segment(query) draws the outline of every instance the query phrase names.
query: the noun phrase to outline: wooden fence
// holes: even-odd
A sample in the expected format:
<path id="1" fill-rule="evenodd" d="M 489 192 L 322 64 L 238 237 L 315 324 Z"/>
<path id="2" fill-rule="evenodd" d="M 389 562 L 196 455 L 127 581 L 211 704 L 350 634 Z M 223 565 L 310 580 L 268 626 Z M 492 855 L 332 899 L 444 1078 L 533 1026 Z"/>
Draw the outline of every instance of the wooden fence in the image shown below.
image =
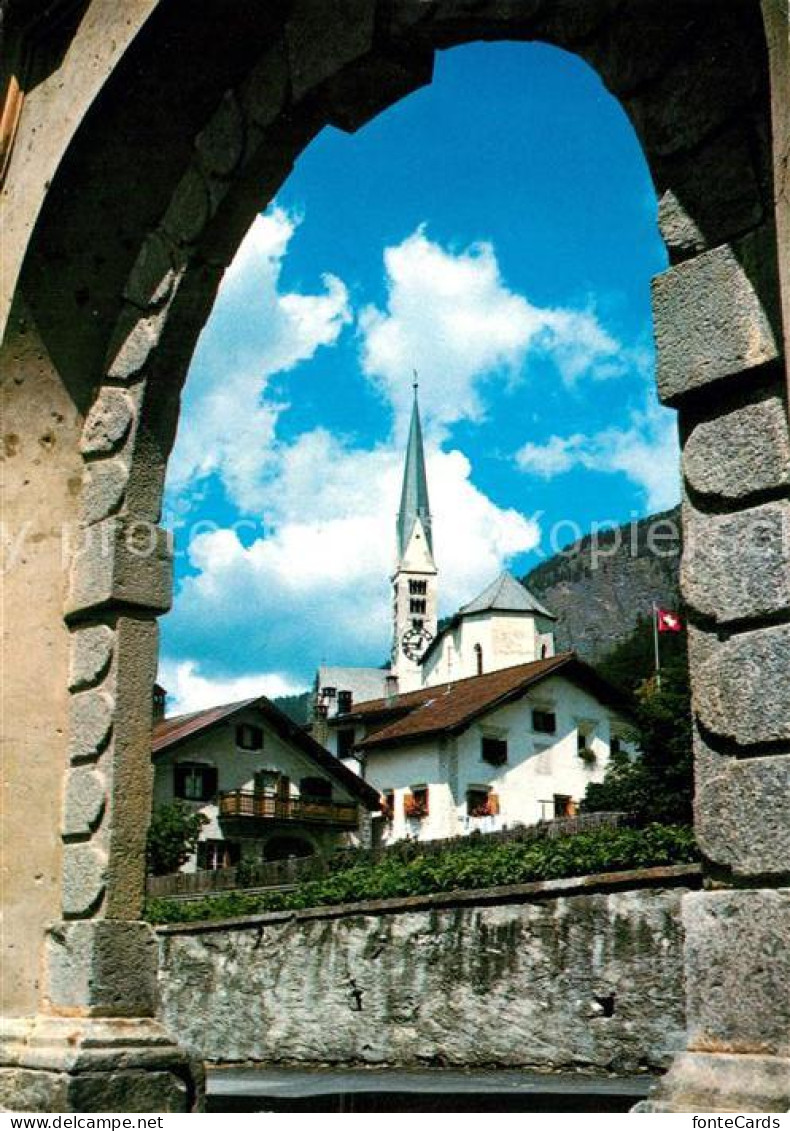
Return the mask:
<path id="1" fill-rule="evenodd" d="M 290 888 L 298 883 L 323 877 L 331 873 L 357 865 L 374 863 L 386 858 L 407 860 L 419 856 L 440 854 L 463 840 L 470 841 L 485 839 L 486 843 L 527 842 L 542 839 L 573 835 L 601 828 L 632 827 L 636 822 L 632 815 L 624 813 L 592 813 L 543 821 L 527 826 L 522 825 L 489 833 L 474 832 L 463 838 L 457 837 L 427 841 L 403 840 L 391 845 L 339 850 L 328 856 L 315 856 L 257 863 L 246 861 L 234 866 L 216 870 L 148 877 L 147 893 L 150 898 L 169 897 L 193 898 L 240 888 L 262 890 Z"/>

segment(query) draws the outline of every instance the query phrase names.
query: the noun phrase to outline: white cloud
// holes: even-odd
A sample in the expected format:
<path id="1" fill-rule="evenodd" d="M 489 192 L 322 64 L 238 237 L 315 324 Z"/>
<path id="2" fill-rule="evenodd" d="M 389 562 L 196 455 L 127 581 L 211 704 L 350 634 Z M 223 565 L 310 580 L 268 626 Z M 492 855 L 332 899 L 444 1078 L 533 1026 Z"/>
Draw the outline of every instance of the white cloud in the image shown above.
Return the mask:
<path id="1" fill-rule="evenodd" d="M 167 715 L 187 713 L 218 705 L 230 703 L 263 695 L 270 698 L 300 693 L 306 688 L 292 682 L 282 675 L 269 673 L 253 674 L 227 679 L 213 679 L 199 674 L 199 664 L 192 660 L 178 662 L 164 661 L 160 667 L 159 680 L 168 691 Z"/>
<path id="2" fill-rule="evenodd" d="M 624 374 L 634 359 L 601 325 L 592 311 L 540 308 L 506 286 L 492 245 L 483 241 L 455 254 L 432 241 L 421 227 L 399 245 L 386 248 L 384 255 L 388 292 L 386 311 L 368 305 L 360 314 L 361 360 L 364 372 L 377 384 L 402 423 L 407 417 L 411 394 L 410 379 L 413 368 L 419 370 L 421 403 L 427 422 L 441 429 L 463 419 L 478 421 L 485 414 L 479 384 L 494 374 L 504 374 L 514 381 L 522 377 L 530 352 L 551 356 L 566 384 L 572 384 L 584 376 L 599 380 Z"/>
<path id="3" fill-rule="evenodd" d="M 280 481 L 279 522 L 268 537 L 258 538 L 245 547 L 232 529 L 203 533 L 189 546 L 190 564 L 197 572 L 183 581 L 168 635 L 183 655 L 210 655 L 226 669 L 242 660 L 254 670 L 278 669 L 293 681 L 305 680 L 321 660 L 378 665 L 387 659 L 390 645 L 390 575 L 393 567 L 395 515 L 401 476 L 402 452 L 393 447 L 351 451 L 324 431 L 303 434 L 287 451 Z M 469 462 L 459 451 L 430 453 L 428 470 L 443 607 L 450 612 L 493 578 L 509 557 L 534 547 L 540 539 L 536 525 L 514 510 L 499 508 L 471 483 Z"/>
<path id="4" fill-rule="evenodd" d="M 219 475 L 231 500 L 244 511 L 254 510 L 260 479 L 277 471 L 273 466 L 276 424 L 286 404 L 264 399 L 269 378 L 313 357 L 319 347 L 333 345 L 351 317 L 346 286 L 333 275 L 323 275 L 324 293 L 313 295 L 279 292 L 283 260 L 298 221 L 277 207 L 256 219 L 221 284 L 214 309 L 196 349 L 185 393 L 178 437 L 168 469 L 168 490 L 171 501 L 213 473 Z"/>
<path id="5" fill-rule="evenodd" d="M 258 693 L 277 694 L 303 684 L 321 660 L 377 665 L 387 660 L 390 644 L 390 576 L 394 562 L 394 525 L 402 472 L 404 430 L 410 410 L 412 365 L 420 367 L 422 415 L 428 426 L 428 471 L 443 612 L 451 612 L 485 586 L 512 558 L 537 546 L 540 536 L 536 523 L 513 509 L 500 507 L 473 484 L 470 462 L 460 450 L 441 450 L 453 422 L 483 418 L 482 383 L 495 373 L 519 381 L 532 354 L 550 355 L 565 382 L 612 377 L 635 362 L 589 311 L 539 309 L 504 284 L 492 245 L 480 244 L 455 253 L 430 241 L 421 229 L 385 253 L 388 293 L 387 311 L 366 307 L 360 318 L 361 361 L 366 375 L 378 385 L 394 412 L 396 425 L 387 444 L 358 449 L 318 426 L 285 443 L 277 435 L 278 420 L 287 406 L 274 400 L 267 385 L 272 374 L 286 372 L 336 341 L 351 316 L 345 284 L 326 275 L 322 294 L 280 293 L 282 266 L 297 221 L 278 208 L 257 219 L 224 280 L 215 308 L 199 345 L 186 391 L 185 412 L 168 478 L 170 502 L 185 501 L 212 476 L 218 477 L 238 512 L 266 514 L 266 536 L 242 541 L 232 529 L 203 532 L 188 545 L 189 567 L 165 631 L 169 655 L 181 658 L 163 666 L 163 681 L 174 689 L 179 709 Z M 575 440 L 555 440 L 555 459 L 576 460 Z M 239 670 L 280 675 L 226 678 Z"/>
<path id="6" fill-rule="evenodd" d="M 613 427 L 588 435 L 578 433 L 565 437 L 554 435 L 543 443 L 526 443 L 516 454 L 516 463 L 521 470 L 548 479 L 577 468 L 606 473 L 622 473 L 644 492 L 646 508 L 652 512 L 675 506 L 680 496 L 679 445 L 675 413 L 652 403 L 644 411 L 632 412 L 629 427 L 624 429 Z"/>

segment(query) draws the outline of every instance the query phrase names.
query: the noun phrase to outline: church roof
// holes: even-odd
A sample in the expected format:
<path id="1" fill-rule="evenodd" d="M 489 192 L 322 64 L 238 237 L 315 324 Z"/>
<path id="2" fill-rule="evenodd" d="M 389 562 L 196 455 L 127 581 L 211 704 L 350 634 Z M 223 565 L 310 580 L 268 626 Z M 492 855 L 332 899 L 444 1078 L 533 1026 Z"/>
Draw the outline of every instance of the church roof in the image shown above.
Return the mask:
<path id="1" fill-rule="evenodd" d="M 519 698 L 531 687 L 552 675 L 559 675 L 584 688 L 606 705 L 628 717 L 630 711 L 625 697 L 603 679 L 571 651 L 556 656 L 471 677 L 405 694 L 390 701 L 380 700 L 357 705 L 355 711 L 343 717 L 344 722 L 353 721 L 381 725 L 357 744 L 363 750 L 402 745 L 419 739 L 462 732 L 475 720 L 496 708 Z"/>
<path id="2" fill-rule="evenodd" d="M 285 744 L 296 748 L 310 761 L 339 781 L 371 811 L 378 809 L 380 802 L 378 792 L 322 746 L 267 698 L 260 696 L 156 721 L 153 728 L 152 752 L 155 759 L 163 753 L 183 744 L 193 737 L 250 709 L 257 710 Z"/>
<path id="3" fill-rule="evenodd" d="M 507 571 L 503 571 L 478 597 L 459 609 L 444 625 L 435 636 L 424 653 L 421 660 L 423 664 L 438 648 L 441 642 L 447 634 L 457 628 L 464 616 L 491 611 L 532 613 L 553 620 L 559 619 L 539 602 L 533 594 Z"/>
<path id="4" fill-rule="evenodd" d="M 433 553 L 431 521 L 423 443 L 417 395 L 416 383 L 405 462 L 400 506 L 397 521 L 397 541 L 398 557 L 402 558 L 408 545 L 416 519 L 421 519 L 424 528 L 429 550 Z"/>
<path id="5" fill-rule="evenodd" d="M 459 609 L 458 615 L 463 616 L 469 614 L 491 611 L 525 612 L 537 614 L 546 618 L 556 620 L 556 616 L 546 609 L 530 591 L 507 571 L 503 571 L 488 587 L 473 600 Z"/>

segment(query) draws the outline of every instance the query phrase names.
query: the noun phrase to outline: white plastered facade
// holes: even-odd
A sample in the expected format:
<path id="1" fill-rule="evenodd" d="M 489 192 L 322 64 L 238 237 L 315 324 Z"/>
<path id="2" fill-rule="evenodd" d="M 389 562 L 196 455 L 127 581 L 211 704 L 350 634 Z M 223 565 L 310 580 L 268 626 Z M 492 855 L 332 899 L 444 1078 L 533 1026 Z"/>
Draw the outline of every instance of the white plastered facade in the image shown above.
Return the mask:
<path id="1" fill-rule="evenodd" d="M 473 722 L 460 734 L 431 737 L 367 752 L 365 774 L 368 782 L 381 792 L 393 791 L 392 820 L 383 820 L 381 838 L 385 843 L 407 838 L 425 840 L 465 835 L 477 829 L 483 832 L 554 818 L 557 799 L 570 798 L 571 809 L 581 801 L 589 783 L 602 781 L 609 759 L 613 733 L 627 748 L 631 730 L 627 719 L 606 707 L 590 693 L 560 675 L 548 678 L 518 700 L 495 709 Z M 467 813 L 469 790 L 491 791 L 497 798 L 499 814 L 474 818 Z M 503 738 L 507 744 L 507 761 L 501 766 L 491 765 L 482 758 L 483 737 Z M 421 818 L 406 818 L 405 803 L 409 794 L 428 787 L 428 815 Z M 555 734 L 542 733 L 533 729 L 533 709 L 554 713 L 556 720 Z M 589 753 L 584 759 L 579 753 L 579 731 L 583 731 Z"/>

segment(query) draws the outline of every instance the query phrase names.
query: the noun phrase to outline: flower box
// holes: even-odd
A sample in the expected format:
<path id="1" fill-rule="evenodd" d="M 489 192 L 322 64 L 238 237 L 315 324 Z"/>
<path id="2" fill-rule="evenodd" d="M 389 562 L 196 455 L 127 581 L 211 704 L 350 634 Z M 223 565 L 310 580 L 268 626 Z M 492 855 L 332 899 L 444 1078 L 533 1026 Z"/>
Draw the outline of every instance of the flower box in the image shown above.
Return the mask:
<path id="1" fill-rule="evenodd" d="M 428 816 L 428 803 L 427 796 L 419 795 L 407 794 L 404 799 L 404 813 L 406 818 L 411 819 L 423 819 Z"/>

